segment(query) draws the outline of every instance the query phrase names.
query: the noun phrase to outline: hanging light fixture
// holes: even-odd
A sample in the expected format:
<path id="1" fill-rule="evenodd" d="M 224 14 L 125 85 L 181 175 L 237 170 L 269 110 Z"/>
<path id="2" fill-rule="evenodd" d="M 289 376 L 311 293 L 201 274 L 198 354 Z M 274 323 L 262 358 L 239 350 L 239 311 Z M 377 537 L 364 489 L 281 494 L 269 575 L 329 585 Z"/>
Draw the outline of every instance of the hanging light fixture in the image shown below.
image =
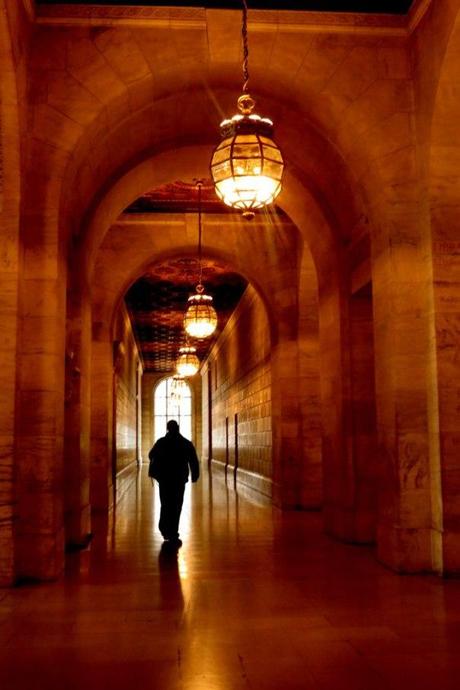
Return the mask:
<path id="1" fill-rule="evenodd" d="M 242 16 L 242 36 L 244 53 L 243 66 L 243 91 L 237 102 L 239 112 L 230 119 L 224 120 L 220 125 L 222 140 L 214 151 L 211 162 L 211 172 L 217 194 L 226 205 L 242 210 L 245 218 L 250 219 L 254 217 L 254 209 L 258 209 L 272 203 L 281 191 L 281 183 L 284 166 L 282 155 L 273 138 L 273 122 L 254 113 L 255 102 L 248 92 L 249 73 L 248 64 L 247 9 L 246 0 L 242 0 L 243 5 Z"/>
<path id="2" fill-rule="evenodd" d="M 174 375 L 171 384 L 171 390 L 170 397 L 175 403 L 179 405 L 187 389 L 187 385 L 183 377 L 179 375 Z"/>
<path id="3" fill-rule="evenodd" d="M 202 339 L 210 337 L 214 332 L 217 326 L 218 321 L 217 314 L 212 304 L 213 299 L 212 296 L 205 294 L 204 287 L 202 283 L 202 227 L 201 204 L 202 181 L 197 181 L 198 193 L 198 235 L 199 279 L 196 288 L 196 293 L 188 298 L 188 307 L 184 316 L 184 327 L 187 334 L 193 338 Z"/>
<path id="4" fill-rule="evenodd" d="M 179 354 L 176 365 L 177 374 L 183 377 L 188 377 L 196 374 L 200 365 L 200 361 L 196 354 L 196 347 L 187 345 L 179 348 Z"/>

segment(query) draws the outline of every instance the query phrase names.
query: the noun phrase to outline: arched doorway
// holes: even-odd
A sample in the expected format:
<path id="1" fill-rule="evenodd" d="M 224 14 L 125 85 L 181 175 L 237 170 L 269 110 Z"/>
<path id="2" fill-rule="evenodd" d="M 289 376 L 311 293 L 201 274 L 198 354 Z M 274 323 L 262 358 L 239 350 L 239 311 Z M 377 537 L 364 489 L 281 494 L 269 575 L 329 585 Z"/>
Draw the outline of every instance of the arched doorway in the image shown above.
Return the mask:
<path id="1" fill-rule="evenodd" d="M 298 358 L 296 335 L 298 329 L 297 272 L 303 246 L 297 228 L 288 217 L 279 210 L 275 225 L 260 217 L 252 222 L 251 233 L 238 216 L 206 205 L 204 219 L 205 250 L 203 272 L 204 283 L 211 293 L 220 318 L 225 312 L 230 318 L 239 300 L 227 302 L 242 278 L 254 288 L 253 302 L 248 298 L 243 311 L 234 320 L 234 336 L 207 362 L 208 352 L 197 353 L 203 364 L 202 375 L 190 380 L 196 425 L 192 439 L 204 461 L 238 467 L 239 479 L 269 496 L 280 506 L 299 505 L 300 501 L 289 488 L 306 462 L 312 463 L 311 448 L 306 456 L 298 440 L 301 429 L 298 388 L 306 383 L 311 396 L 317 380 L 308 373 L 308 381 L 302 382 L 297 374 Z M 92 321 L 102 327 L 93 329 L 92 381 L 98 382 L 92 413 L 92 441 L 110 445 L 104 416 L 107 405 L 100 395 L 102 376 L 106 382 L 105 389 L 110 397 L 111 370 L 105 366 L 112 338 L 106 315 L 125 304 L 132 319 L 143 362 L 142 393 L 142 457 L 144 462 L 153 443 L 153 391 L 160 380 L 172 375 L 178 345 L 183 329 L 182 320 L 187 299 L 196 282 L 193 259 L 196 255 L 196 213 L 172 212 L 144 206 L 156 202 L 157 190 L 148 192 L 148 198 L 127 209 L 109 229 L 96 258 L 94 273 L 98 278 L 93 290 Z M 101 496 L 107 494 L 106 483 L 100 482 Z M 282 468 L 286 456 L 289 460 L 289 472 Z M 303 415 L 311 402 L 309 397 L 302 409 Z M 289 419 L 289 426 L 283 425 L 283 419 Z M 310 433 L 320 434 L 316 426 Z M 211 372 L 211 396 L 208 389 Z M 316 472 L 315 482 L 321 480 Z"/>
<path id="2" fill-rule="evenodd" d="M 166 433 L 166 425 L 168 420 L 174 420 L 178 422 L 181 434 L 191 441 L 193 436 L 192 431 L 193 427 L 192 422 L 192 392 L 191 388 L 187 382 L 184 383 L 180 396 L 174 394 L 174 377 L 169 377 L 160 381 L 156 386 L 153 393 L 153 437 L 155 442 Z"/>

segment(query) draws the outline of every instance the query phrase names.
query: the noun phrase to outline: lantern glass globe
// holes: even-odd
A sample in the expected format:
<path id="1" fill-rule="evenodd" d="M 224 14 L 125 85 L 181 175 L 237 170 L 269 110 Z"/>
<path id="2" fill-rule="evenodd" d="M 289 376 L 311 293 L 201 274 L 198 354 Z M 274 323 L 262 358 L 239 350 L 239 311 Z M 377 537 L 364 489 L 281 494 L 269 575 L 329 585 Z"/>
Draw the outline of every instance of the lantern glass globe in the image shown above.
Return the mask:
<path id="1" fill-rule="evenodd" d="M 196 354 L 196 348 L 192 346 L 187 346 L 180 349 L 176 367 L 178 375 L 185 377 L 193 376 L 199 371 L 200 361 Z"/>
<path id="2" fill-rule="evenodd" d="M 224 120 L 221 124 L 221 132 L 223 139 L 214 151 L 211 162 L 211 172 L 217 194 L 226 205 L 248 212 L 261 208 L 274 202 L 281 190 L 284 165 L 282 154 L 272 138 L 273 124 L 268 118 L 262 118 L 257 115 L 248 113 L 235 115 L 231 120 Z"/>
<path id="3" fill-rule="evenodd" d="M 198 292 L 191 296 L 188 301 L 188 307 L 184 317 L 184 327 L 187 334 L 193 338 L 202 339 L 208 338 L 215 332 L 218 321 L 217 313 L 212 305 L 212 297 L 202 293 Z"/>

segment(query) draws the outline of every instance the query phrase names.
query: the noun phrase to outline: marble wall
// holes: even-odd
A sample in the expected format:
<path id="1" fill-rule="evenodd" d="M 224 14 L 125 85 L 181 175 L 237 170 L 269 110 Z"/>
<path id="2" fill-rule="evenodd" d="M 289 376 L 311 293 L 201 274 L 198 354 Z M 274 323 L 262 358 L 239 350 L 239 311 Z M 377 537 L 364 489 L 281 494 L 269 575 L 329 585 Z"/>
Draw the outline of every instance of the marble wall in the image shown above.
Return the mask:
<path id="1" fill-rule="evenodd" d="M 229 475 L 237 476 L 239 482 L 249 485 L 264 493 L 272 494 L 271 481 L 273 472 L 272 459 L 270 330 L 264 305 L 254 289 L 250 285 L 245 292 L 238 306 L 232 315 L 217 342 L 213 347 L 203 369 L 202 388 L 207 391 L 206 402 L 212 409 L 212 459 L 227 471 Z M 206 449 L 208 442 L 208 428 L 206 425 L 203 442 Z M 208 371 L 211 371 L 210 399 L 208 385 Z M 203 417 L 208 419 L 209 409 L 203 407 Z"/>

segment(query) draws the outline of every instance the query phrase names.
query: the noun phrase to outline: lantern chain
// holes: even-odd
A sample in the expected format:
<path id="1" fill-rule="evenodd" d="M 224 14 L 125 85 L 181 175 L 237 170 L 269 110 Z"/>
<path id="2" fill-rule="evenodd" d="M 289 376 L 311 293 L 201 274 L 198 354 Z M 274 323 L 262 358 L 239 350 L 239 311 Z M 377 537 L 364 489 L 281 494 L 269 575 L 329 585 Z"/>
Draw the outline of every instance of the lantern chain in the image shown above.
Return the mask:
<path id="1" fill-rule="evenodd" d="M 199 270 L 199 279 L 198 283 L 200 287 L 202 284 L 202 277 L 203 273 L 202 262 L 202 184 L 203 184 L 201 180 L 197 181 L 198 193 L 198 248 Z"/>
<path id="2" fill-rule="evenodd" d="M 248 93 L 249 73 L 249 52 L 248 43 L 247 20 L 247 15 L 248 9 L 246 0 L 242 0 L 243 7 L 242 12 L 242 28 L 243 50 L 243 76 L 244 80 L 243 87 L 243 93 Z"/>

